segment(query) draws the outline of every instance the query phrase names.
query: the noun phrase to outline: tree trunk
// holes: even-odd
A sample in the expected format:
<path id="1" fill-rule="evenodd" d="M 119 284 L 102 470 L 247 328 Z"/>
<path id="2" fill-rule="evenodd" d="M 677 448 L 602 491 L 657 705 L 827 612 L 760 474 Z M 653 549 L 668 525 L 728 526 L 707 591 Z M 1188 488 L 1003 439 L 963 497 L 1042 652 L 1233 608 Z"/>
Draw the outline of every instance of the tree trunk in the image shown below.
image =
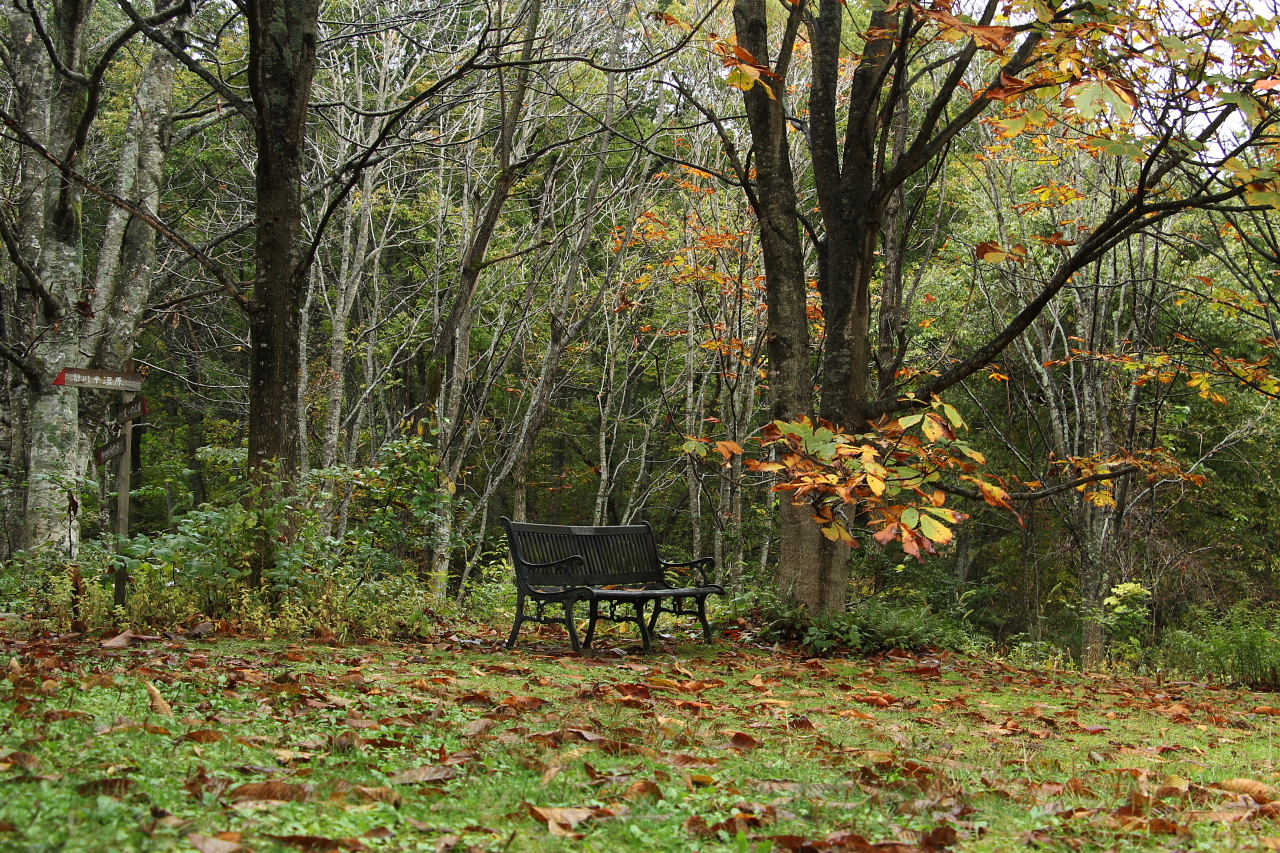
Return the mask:
<path id="1" fill-rule="evenodd" d="M 766 284 L 769 373 L 773 419 L 788 420 L 813 415 L 813 374 L 811 366 L 806 267 L 802 248 L 784 102 L 785 85 L 766 82 L 743 93 L 756 159 L 756 177 L 753 205 L 758 219 Z M 822 613 L 830 597 L 822 586 L 830 572 L 824 563 L 831 555 L 808 507 L 795 507 L 785 500 L 780 502 L 779 530 L 780 540 L 776 579 L 783 601 Z M 736 0 L 734 14 L 738 42 L 762 63 L 770 64 L 770 48 L 765 0 Z M 764 84 L 774 86 L 774 98 L 764 91 Z M 792 6 L 792 17 L 801 14 L 797 6 Z M 843 587 L 838 598 L 843 603 Z"/>
<path id="2" fill-rule="evenodd" d="M 275 482 L 287 493 L 292 493 L 299 468 L 299 393 L 301 359 L 301 308 L 306 295 L 309 260 L 302 253 L 302 179 L 309 96 L 316 63 L 318 0 L 249 0 L 244 4 L 250 39 L 249 86 L 256 112 L 256 277 L 249 313 L 251 355 L 249 383 L 249 465 L 263 491 L 260 500 L 271 500 L 266 493 Z M 283 530 L 264 530 L 251 581 L 260 585 L 264 568 L 272 565 L 275 538 L 292 534 L 288 524 Z"/>
<path id="3" fill-rule="evenodd" d="M 35 301 L 32 344 L 39 340 L 38 370 L 42 381 L 30 389 L 26 503 L 24 518 L 23 548 L 52 545 L 72 556 L 79 543 L 78 488 L 87 466 L 87 456 L 78 425 L 78 390 L 50 384 L 60 369 L 81 366 L 79 346 L 83 315 L 68 308 L 80 300 L 83 263 L 82 190 L 56 170 L 31 158 L 24 164 L 38 174 L 42 183 L 40 229 L 24 235 L 30 241 L 28 258 L 46 294 Z M 36 57 L 23 51 L 33 125 L 26 128 L 48 150 L 74 163 L 79 152 L 77 132 L 84 108 L 86 86 L 64 76 L 51 74 Z M 46 23 L 53 48 L 65 67 L 80 72 L 85 23 L 92 3 L 72 3 L 56 6 Z"/>

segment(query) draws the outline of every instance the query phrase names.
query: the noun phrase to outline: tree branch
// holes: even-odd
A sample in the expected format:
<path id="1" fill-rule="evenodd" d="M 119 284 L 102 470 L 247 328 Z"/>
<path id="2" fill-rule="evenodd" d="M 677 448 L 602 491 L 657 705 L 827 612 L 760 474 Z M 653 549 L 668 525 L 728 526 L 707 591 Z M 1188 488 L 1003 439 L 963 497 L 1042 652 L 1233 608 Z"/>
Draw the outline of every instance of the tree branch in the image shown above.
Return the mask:
<path id="1" fill-rule="evenodd" d="M 20 247 L 6 217 L 0 211 L 0 237 L 3 241 L 11 260 L 44 305 L 47 312 L 54 318 L 61 318 L 65 313 L 64 307 L 54 295 L 48 291 L 36 272 L 22 255 Z"/>
<path id="2" fill-rule="evenodd" d="M 146 36 L 167 50 L 193 73 L 203 80 L 220 95 L 238 112 L 252 124 L 257 124 L 257 115 L 255 106 L 244 99 L 219 78 L 213 74 L 171 38 L 151 24 L 137 12 L 128 0 L 118 0 L 120 7 Z"/>
<path id="3" fill-rule="evenodd" d="M 200 263 L 222 286 L 222 290 L 233 298 L 244 309 L 251 307 L 251 301 L 240 289 L 223 267 L 184 238 L 143 206 L 125 199 L 101 187 L 91 180 L 80 174 L 53 155 L 20 126 L 16 119 L 1 107 L 0 118 L 19 143 L 28 147 L 54 166 L 70 181 L 111 204 L 128 212 L 147 224 Z"/>
<path id="4" fill-rule="evenodd" d="M 1077 488 L 1086 484 L 1119 478 L 1142 470 L 1139 466 L 1129 465 L 1120 468 L 1113 472 L 1097 474 L 1077 479 L 1051 487 L 1027 492 L 1006 492 L 1006 496 L 1009 500 L 1020 501 L 1035 501 Z M 940 482 L 933 484 L 940 490 L 946 493 L 974 500 L 985 500 L 981 490 Z"/>

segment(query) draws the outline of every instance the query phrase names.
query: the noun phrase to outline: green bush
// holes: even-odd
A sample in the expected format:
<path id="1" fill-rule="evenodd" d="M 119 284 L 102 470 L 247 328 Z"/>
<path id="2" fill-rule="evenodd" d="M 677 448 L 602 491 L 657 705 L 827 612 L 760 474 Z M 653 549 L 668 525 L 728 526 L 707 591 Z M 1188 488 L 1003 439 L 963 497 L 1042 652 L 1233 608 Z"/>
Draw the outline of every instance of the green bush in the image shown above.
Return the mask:
<path id="1" fill-rule="evenodd" d="M 1223 680 L 1280 690 L 1280 612 L 1239 605 L 1222 616 L 1214 617 L 1202 612 L 1187 621 L 1185 627 L 1165 632 L 1160 648 L 1160 660 L 1163 668 L 1186 677 Z"/>
<path id="2" fill-rule="evenodd" d="M 889 602 L 873 597 L 856 603 L 844 614 L 810 616 L 803 614 L 776 621 L 778 626 L 790 625 L 799 630 L 802 644 L 820 654 L 843 649 L 853 653 L 869 653 L 891 649 L 915 650 L 934 647 L 943 648 L 965 648 L 975 644 L 975 638 L 967 626 L 934 612 L 924 603 Z"/>

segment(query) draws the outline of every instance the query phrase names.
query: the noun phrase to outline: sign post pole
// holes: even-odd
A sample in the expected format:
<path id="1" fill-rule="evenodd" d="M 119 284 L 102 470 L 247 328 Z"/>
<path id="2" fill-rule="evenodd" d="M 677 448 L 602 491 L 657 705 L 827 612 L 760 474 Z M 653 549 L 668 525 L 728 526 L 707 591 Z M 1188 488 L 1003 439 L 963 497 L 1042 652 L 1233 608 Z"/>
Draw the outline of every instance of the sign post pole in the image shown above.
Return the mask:
<path id="1" fill-rule="evenodd" d="M 130 498 L 132 457 L 132 420 L 126 420 L 121 427 L 121 439 L 124 445 L 124 451 L 119 457 L 117 480 L 117 531 L 119 538 L 119 548 L 123 548 L 124 540 L 129 534 L 131 502 Z M 119 608 L 125 607 L 128 575 L 124 561 L 120 560 L 117 564 L 114 581 L 114 605 Z M 134 392 L 126 390 L 122 396 L 123 407 L 128 405 L 134 399 Z"/>
<path id="2" fill-rule="evenodd" d="M 129 533 L 132 450 L 132 419 L 147 413 L 145 398 L 134 404 L 135 393 L 140 391 L 144 377 L 132 371 L 133 363 L 129 361 L 124 372 L 79 368 L 64 368 L 54 380 L 54 385 L 115 390 L 123 391 L 123 399 L 118 418 L 121 428 L 120 434 L 99 450 L 97 462 L 101 466 L 110 459 L 119 456 L 117 480 L 117 531 L 121 548 Z M 114 605 L 119 608 L 125 607 L 128 575 L 124 560 L 119 560 L 114 579 Z"/>

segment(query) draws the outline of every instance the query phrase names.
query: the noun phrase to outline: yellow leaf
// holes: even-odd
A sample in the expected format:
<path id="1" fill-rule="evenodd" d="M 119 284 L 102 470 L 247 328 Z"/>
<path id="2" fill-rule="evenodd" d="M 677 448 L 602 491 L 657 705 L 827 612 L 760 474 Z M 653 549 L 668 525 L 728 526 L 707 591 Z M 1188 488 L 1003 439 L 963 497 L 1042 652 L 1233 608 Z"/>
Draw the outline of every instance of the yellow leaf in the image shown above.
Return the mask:
<path id="1" fill-rule="evenodd" d="M 941 545 L 949 544 L 953 538 L 953 534 L 950 529 L 929 515 L 923 513 L 919 518 L 919 531 L 930 540 Z"/>
<path id="2" fill-rule="evenodd" d="M 169 717 L 175 716 L 170 705 L 152 682 L 146 681 L 144 685 L 150 698 L 150 706 L 153 712 L 160 716 Z"/>

